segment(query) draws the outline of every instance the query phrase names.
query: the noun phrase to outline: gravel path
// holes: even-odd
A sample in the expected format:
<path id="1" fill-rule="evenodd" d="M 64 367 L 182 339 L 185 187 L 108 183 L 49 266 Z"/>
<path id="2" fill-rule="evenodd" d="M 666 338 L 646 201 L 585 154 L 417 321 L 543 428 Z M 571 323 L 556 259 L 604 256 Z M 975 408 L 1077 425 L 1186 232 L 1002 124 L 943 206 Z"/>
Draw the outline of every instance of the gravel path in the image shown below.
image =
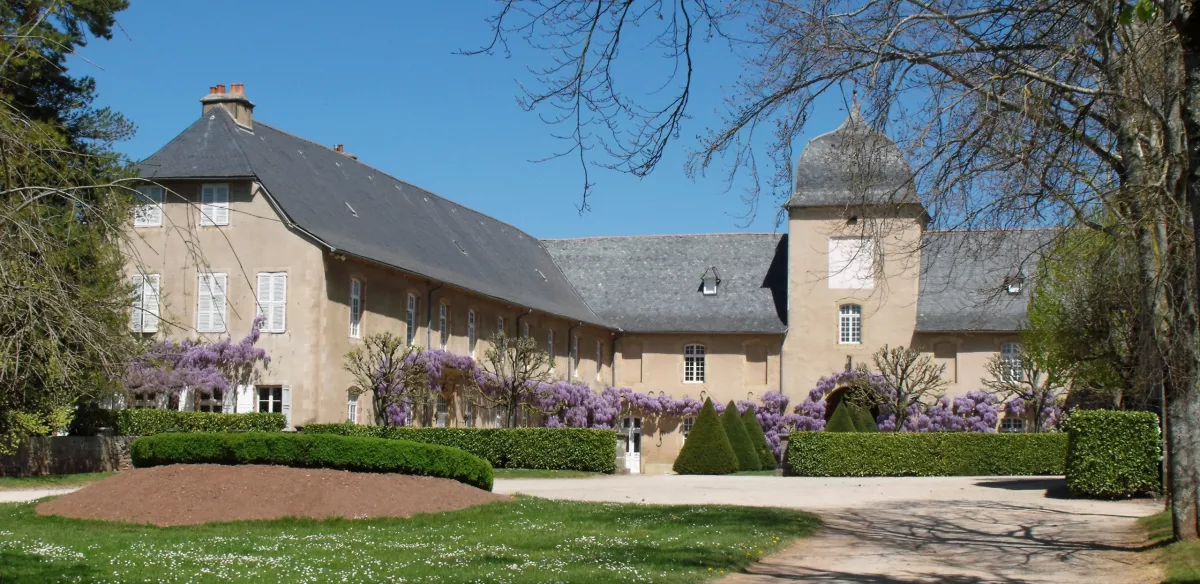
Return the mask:
<path id="1" fill-rule="evenodd" d="M 953 584 L 1000 583 L 1064 583 L 1131 584 L 1158 581 L 1157 575 L 1136 552 L 1143 539 L 1134 519 L 1161 509 L 1152 501 L 1090 501 L 1061 499 L 1062 479 L 987 477 L 827 479 L 766 477 L 620 476 L 592 479 L 496 480 L 496 491 L 575 500 L 691 504 L 732 504 L 789 507 L 817 512 L 826 523 L 819 533 L 753 566 L 749 573 L 734 575 L 723 581 L 729 583 L 835 582 L 893 584 L 936 582 Z"/>

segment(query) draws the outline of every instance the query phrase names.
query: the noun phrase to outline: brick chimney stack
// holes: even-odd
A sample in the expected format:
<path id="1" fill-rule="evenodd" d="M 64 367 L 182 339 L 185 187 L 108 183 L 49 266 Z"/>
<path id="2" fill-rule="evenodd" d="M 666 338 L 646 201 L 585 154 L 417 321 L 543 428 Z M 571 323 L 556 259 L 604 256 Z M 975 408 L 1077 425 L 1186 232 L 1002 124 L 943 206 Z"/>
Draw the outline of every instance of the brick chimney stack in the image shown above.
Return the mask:
<path id="1" fill-rule="evenodd" d="M 236 123 L 247 128 L 253 129 L 253 115 L 254 104 L 245 96 L 244 83 L 233 83 L 227 93 L 225 84 L 211 85 L 209 93 L 200 100 L 202 104 L 202 115 L 207 114 L 212 108 L 219 107 L 223 108 L 232 116 Z"/>

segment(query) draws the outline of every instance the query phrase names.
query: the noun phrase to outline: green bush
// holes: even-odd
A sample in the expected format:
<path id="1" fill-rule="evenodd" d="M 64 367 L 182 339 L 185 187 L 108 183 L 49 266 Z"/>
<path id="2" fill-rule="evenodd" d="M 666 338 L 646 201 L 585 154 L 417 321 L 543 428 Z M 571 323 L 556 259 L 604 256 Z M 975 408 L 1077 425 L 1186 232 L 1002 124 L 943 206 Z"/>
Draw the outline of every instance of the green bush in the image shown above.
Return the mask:
<path id="1" fill-rule="evenodd" d="M 1063 433 L 1015 434 L 948 432 L 914 433 L 879 432 L 872 433 L 792 432 L 786 455 L 790 474 L 798 476 L 968 476 L 1057 475 L 1063 473 L 1067 447 L 1067 435 Z"/>
<path id="2" fill-rule="evenodd" d="M 761 469 L 761 462 L 758 458 L 755 447 L 737 410 L 735 402 L 730 400 L 721 416 L 721 423 L 738 460 L 739 470 L 751 470 L 755 471 Z"/>
<path id="3" fill-rule="evenodd" d="M 1081 410 L 1071 413 L 1066 420 L 1068 441 L 1067 446 L 1066 477 L 1068 489 L 1073 497 L 1116 498 L 1155 493 L 1161 489 L 1159 464 L 1162 459 L 1159 420 L 1155 414 L 1148 412 L 1092 410 Z"/>
<path id="4" fill-rule="evenodd" d="M 309 468 L 326 468 L 362 472 L 399 473 L 451 479 L 486 490 L 492 490 L 493 469 L 486 461 L 459 449 L 443 446 L 377 438 L 279 433 L 248 432 L 244 433 L 167 433 L 139 438 L 132 443 L 130 453 L 135 468 L 174 464 L 262 464 Z"/>
<path id="5" fill-rule="evenodd" d="M 251 413 L 233 414 L 170 410 L 166 409 L 137 409 L 109 410 L 93 407 L 80 408 L 71 426 L 70 433 L 76 435 L 94 435 L 101 428 L 110 428 L 116 436 L 146 436 L 168 432 L 225 432 L 256 431 L 263 432 L 282 431 L 286 426 L 286 417 L 280 413 Z"/>
<path id="6" fill-rule="evenodd" d="M 856 432 L 878 432 L 879 430 L 874 416 L 869 409 L 861 406 L 849 405 L 849 412 Z"/>
<path id="7" fill-rule="evenodd" d="M 738 470 L 739 466 L 737 457 L 723 427 L 721 420 L 716 413 L 710 399 L 706 399 L 688 436 L 673 466 L 675 472 L 682 475 L 709 475 L 728 474 Z"/>
<path id="8" fill-rule="evenodd" d="M 775 470 L 777 461 L 769 445 L 756 414 L 754 406 L 750 405 L 741 417 L 743 423 L 754 447 L 757 455 L 761 464 L 760 470 Z"/>
<path id="9" fill-rule="evenodd" d="M 848 405 L 844 400 L 839 402 L 830 418 L 826 424 L 824 432 L 856 432 L 858 431 L 851 416 Z"/>
<path id="10" fill-rule="evenodd" d="M 612 474 L 616 469 L 616 450 L 617 432 L 610 430 L 575 428 L 424 428 L 368 426 L 341 423 L 310 425 L 301 428 L 304 434 L 330 434 L 397 439 L 459 448 L 488 461 L 494 468 L 517 468 L 590 471 Z"/>

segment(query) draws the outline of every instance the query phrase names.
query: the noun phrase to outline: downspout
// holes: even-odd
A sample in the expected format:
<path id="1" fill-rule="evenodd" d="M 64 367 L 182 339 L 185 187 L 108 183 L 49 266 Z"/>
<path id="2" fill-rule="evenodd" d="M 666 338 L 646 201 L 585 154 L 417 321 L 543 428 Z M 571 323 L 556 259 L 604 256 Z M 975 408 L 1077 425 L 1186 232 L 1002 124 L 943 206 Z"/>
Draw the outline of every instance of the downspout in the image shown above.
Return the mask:
<path id="1" fill-rule="evenodd" d="M 440 282 L 437 286 L 430 289 L 427 294 L 427 320 L 426 324 L 427 332 L 427 340 L 426 349 L 432 349 L 432 301 L 433 293 L 444 286 L 444 282 Z M 430 285 L 433 281 L 429 281 Z"/>
<path id="2" fill-rule="evenodd" d="M 610 364 L 611 383 L 611 387 L 617 387 L 617 378 L 616 357 L 618 346 L 618 342 L 623 335 L 623 331 L 619 330 L 613 334 L 612 344 L 610 354 L 611 366 Z"/>
<path id="3" fill-rule="evenodd" d="M 524 314 L 518 315 L 515 320 L 515 324 L 516 330 L 514 331 L 514 335 L 520 335 L 522 331 L 521 324 L 521 319 L 527 316 L 532 313 L 532 308 L 529 308 Z"/>

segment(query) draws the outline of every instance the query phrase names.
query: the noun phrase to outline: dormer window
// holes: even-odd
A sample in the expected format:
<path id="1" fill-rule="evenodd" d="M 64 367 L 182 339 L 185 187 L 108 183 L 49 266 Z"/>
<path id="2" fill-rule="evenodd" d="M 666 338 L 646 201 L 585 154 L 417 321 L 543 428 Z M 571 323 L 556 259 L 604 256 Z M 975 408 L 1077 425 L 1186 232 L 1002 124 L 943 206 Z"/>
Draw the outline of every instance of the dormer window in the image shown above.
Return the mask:
<path id="1" fill-rule="evenodd" d="M 1019 276 L 1014 278 L 1009 279 L 1006 284 L 1006 292 L 1011 295 L 1019 294 L 1022 291 L 1024 278 Z"/>
<path id="2" fill-rule="evenodd" d="M 718 287 L 721 281 L 717 274 L 716 267 L 710 267 L 702 276 L 701 291 L 704 296 L 713 296 L 717 295 Z"/>

